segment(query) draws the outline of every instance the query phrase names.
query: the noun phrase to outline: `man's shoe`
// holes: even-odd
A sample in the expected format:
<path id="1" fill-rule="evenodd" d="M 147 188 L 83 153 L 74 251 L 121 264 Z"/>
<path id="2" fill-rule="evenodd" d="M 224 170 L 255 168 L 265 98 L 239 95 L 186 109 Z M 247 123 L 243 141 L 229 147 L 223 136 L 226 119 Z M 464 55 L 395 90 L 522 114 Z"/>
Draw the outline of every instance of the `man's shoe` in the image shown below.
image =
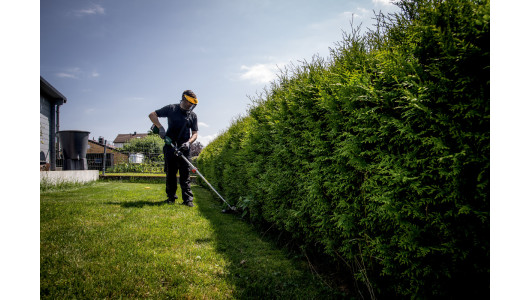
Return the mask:
<path id="1" fill-rule="evenodd" d="M 183 202 L 183 205 L 185 205 L 189 207 L 194 207 L 194 206 L 193 202 L 189 201 L 187 202 Z"/>
<path id="2" fill-rule="evenodd" d="M 169 198 L 165 201 L 165 202 L 169 204 L 174 204 L 175 203 L 175 199 Z"/>

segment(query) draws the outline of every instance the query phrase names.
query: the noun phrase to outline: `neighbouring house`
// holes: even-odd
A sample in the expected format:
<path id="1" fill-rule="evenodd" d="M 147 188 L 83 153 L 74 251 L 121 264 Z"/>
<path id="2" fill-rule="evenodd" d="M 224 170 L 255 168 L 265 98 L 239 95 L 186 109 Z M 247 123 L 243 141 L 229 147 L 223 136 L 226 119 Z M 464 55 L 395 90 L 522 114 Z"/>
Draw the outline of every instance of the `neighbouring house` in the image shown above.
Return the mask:
<path id="1" fill-rule="evenodd" d="M 59 131 L 59 126 L 60 106 L 67 102 L 67 98 L 63 95 L 41 76 L 40 79 L 40 159 L 41 169 L 48 169 L 54 171 L 56 167 L 57 136 L 55 132 Z"/>
<path id="2" fill-rule="evenodd" d="M 113 142 L 115 147 L 118 148 L 122 148 L 125 144 L 130 142 L 132 139 L 139 138 L 143 138 L 149 135 L 147 134 L 149 133 L 137 133 L 135 132 L 131 134 L 118 134 L 116 138 L 115 138 Z"/>
<path id="3" fill-rule="evenodd" d="M 89 170 L 102 170 L 104 157 L 104 153 L 106 153 L 105 164 L 105 168 L 108 168 L 117 164 L 124 163 L 128 162 L 128 155 L 121 153 L 114 147 L 107 145 L 105 150 L 105 142 L 101 137 L 98 141 L 92 140 L 88 140 L 87 153 L 87 161 Z"/>

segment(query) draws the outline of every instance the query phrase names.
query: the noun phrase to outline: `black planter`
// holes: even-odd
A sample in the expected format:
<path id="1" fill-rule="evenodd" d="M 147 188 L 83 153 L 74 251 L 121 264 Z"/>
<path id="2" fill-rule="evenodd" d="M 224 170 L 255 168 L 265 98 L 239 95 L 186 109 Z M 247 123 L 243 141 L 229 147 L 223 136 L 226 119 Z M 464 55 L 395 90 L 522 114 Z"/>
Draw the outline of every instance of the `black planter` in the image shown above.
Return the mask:
<path id="1" fill-rule="evenodd" d="M 88 170 L 88 166 L 86 156 L 87 149 L 88 143 L 89 131 L 68 130 L 57 132 L 62 148 L 64 159 L 63 170 Z"/>

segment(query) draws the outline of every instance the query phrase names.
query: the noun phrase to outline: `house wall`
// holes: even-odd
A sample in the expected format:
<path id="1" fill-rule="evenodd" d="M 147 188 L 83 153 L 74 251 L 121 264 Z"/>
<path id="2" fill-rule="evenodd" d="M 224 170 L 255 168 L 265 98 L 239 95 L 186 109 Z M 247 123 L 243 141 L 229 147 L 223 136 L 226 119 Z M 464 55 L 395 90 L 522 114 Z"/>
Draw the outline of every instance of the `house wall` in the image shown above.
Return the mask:
<path id="1" fill-rule="evenodd" d="M 104 147 L 89 140 L 88 143 L 87 149 L 87 153 L 103 153 L 104 151 Z M 107 152 L 111 152 L 110 151 L 107 147 Z"/>
<path id="2" fill-rule="evenodd" d="M 107 147 L 106 153 L 113 153 L 114 155 L 114 159 L 113 164 L 123 163 L 128 161 L 128 156 L 125 154 L 116 151 Z M 100 144 L 89 141 L 88 144 L 87 150 L 87 154 L 90 153 L 104 154 L 104 147 Z"/>
<path id="3" fill-rule="evenodd" d="M 51 137 L 50 126 L 51 106 L 49 101 L 45 97 L 41 95 L 40 98 L 40 151 L 44 154 L 46 158 L 46 162 L 49 163 L 50 161 L 50 141 Z"/>

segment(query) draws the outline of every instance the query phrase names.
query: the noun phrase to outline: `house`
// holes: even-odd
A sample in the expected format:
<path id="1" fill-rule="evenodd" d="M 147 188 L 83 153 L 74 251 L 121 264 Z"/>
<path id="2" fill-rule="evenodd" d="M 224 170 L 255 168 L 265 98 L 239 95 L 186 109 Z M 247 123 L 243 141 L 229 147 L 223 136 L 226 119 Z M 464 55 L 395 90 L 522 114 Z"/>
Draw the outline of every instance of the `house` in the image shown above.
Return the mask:
<path id="1" fill-rule="evenodd" d="M 88 140 L 87 153 L 87 161 L 89 170 L 102 170 L 104 153 L 106 153 L 105 164 L 106 168 L 122 163 L 126 163 L 128 160 L 128 155 L 121 153 L 114 147 L 107 145 L 105 150 L 105 142 L 101 137 L 98 141 L 92 140 Z"/>
<path id="2" fill-rule="evenodd" d="M 131 134 L 118 134 L 114 141 L 113 142 L 116 148 L 122 148 L 126 143 L 130 142 L 130 140 L 137 138 L 143 138 L 149 135 L 146 133 L 137 133 L 135 132 Z"/>
<path id="3" fill-rule="evenodd" d="M 56 162 L 57 138 L 56 133 L 59 129 L 60 106 L 67 102 L 67 98 L 63 95 L 41 76 L 40 79 L 40 159 L 41 165 L 48 166 L 50 170 L 54 171 L 56 168 Z"/>

